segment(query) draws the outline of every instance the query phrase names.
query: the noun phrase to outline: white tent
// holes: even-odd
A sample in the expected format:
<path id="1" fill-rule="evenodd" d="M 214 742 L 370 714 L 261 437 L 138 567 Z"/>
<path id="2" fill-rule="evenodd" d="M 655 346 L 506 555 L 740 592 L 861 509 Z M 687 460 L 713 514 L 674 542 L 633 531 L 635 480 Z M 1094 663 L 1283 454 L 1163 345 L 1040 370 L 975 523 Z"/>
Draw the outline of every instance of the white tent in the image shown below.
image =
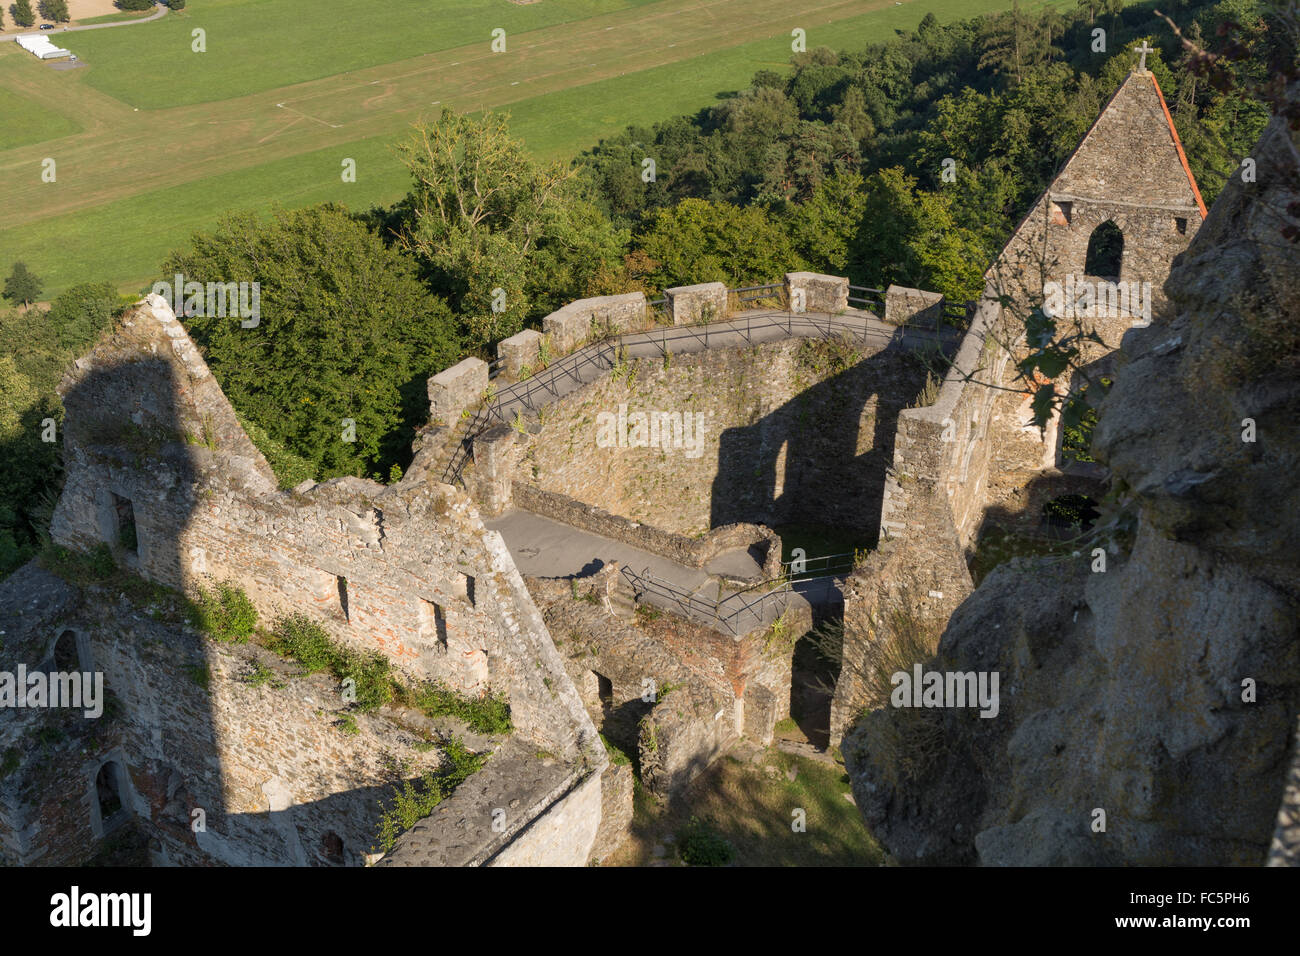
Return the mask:
<path id="1" fill-rule="evenodd" d="M 71 56 L 70 51 L 56 46 L 46 37 L 42 35 L 24 35 L 16 38 L 18 44 L 24 49 L 41 59 L 50 59 Z"/>

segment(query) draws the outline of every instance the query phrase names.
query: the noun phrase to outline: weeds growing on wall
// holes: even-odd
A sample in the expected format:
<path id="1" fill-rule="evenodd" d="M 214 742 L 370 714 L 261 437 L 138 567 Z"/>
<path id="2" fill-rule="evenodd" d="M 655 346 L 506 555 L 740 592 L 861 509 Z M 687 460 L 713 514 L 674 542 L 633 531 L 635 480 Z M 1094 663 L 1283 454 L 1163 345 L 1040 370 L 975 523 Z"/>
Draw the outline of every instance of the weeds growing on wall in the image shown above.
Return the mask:
<path id="1" fill-rule="evenodd" d="M 366 713 L 375 710 L 394 699 L 395 690 L 390 661 L 378 653 L 367 654 L 354 651 L 334 642 L 320 625 L 302 614 L 292 614 L 277 620 L 269 645 L 272 650 L 296 661 L 309 673 L 329 671 L 341 683 L 352 681 L 348 687 L 354 697 L 350 702 L 355 710 Z"/>
<path id="2" fill-rule="evenodd" d="M 386 853 L 392 850 L 398 837 L 428 815 L 461 783 L 480 769 L 488 756 L 471 753 L 458 738 L 451 737 L 441 742 L 444 759 L 436 771 L 427 771 L 417 779 L 404 781 L 394 792 L 391 805 L 385 808 L 380 802 L 381 815 L 378 826 L 377 847 L 371 849 Z"/>
<path id="3" fill-rule="evenodd" d="M 631 765 L 633 764 L 631 757 L 624 751 L 608 739 L 602 732 L 600 737 L 612 766 Z"/>
<path id="4" fill-rule="evenodd" d="M 840 338 L 805 340 L 800 344 L 796 357 L 797 365 L 820 378 L 829 377 L 843 373 L 860 362 L 863 356 L 858 346 L 848 339 Z"/>
<path id="5" fill-rule="evenodd" d="M 893 689 L 892 674 L 911 671 L 917 663 L 925 665 L 935 659 L 943 625 L 924 618 L 914 603 L 906 600 L 882 611 L 879 622 L 855 659 L 844 658 L 843 666 L 852 668 L 864 688 L 864 705 L 860 720 L 870 711 L 887 710 L 887 719 L 878 714 L 873 723 L 873 751 L 880 755 L 880 767 L 895 779 L 915 779 L 939 757 L 942 747 L 942 711 L 923 708 L 892 708 L 890 700 Z"/>
<path id="6" fill-rule="evenodd" d="M 243 590 L 230 582 L 218 582 L 212 591 L 199 586 L 197 595 L 190 603 L 190 620 L 194 627 L 213 639 L 223 642 L 246 643 L 253 634 L 258 620 L 256 608 Z"/>
<path id="7" fill-rule="evenodd" d="M 486 734 L 509 734 L 513 729 L 508 701 L 504 693 L 490 692 L 480 697 L 473 697 L 454 691 L 439 681 L 432 681 L 407 691 L 412 705 L 430 717 L 452 716 L 462 721 L 476 732 Z"/>
<path id="8" fill-rule="evenodd" d="M 103 582 L 113 577 L 118 571 L 111 549 L 105 544 L 100 544 L 89 552 L 80 553 L 59 545 L 50 545 L 41 552 L 40 561 L 44 567 L 70 583 L 80 585 Z"/>
<path id="9" fill-rule="evenodd" d="M 934 405 L 938 398 L 943 381 L 932 371 L 928 371 L 925 384 L 921 390 L 911 408 L 922 408 Z"/>

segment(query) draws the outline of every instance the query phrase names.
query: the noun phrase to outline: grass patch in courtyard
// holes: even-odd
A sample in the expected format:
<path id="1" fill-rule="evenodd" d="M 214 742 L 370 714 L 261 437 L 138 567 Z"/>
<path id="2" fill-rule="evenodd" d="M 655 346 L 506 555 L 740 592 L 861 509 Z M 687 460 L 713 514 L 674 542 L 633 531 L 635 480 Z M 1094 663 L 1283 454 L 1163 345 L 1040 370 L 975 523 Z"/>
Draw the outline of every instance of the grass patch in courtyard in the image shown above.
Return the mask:
<path id="1" fill-rule="evenodd" d="M 682 841 L 690 841 L 687 855 L 735 866 L 868 866 L 884 864 L 886 856 L 865 826 L 855 805 L 845 798 L 850 790 L 843 768 L 767 748 L 759 764 L 743 760 L 732 754 L 724 755 L 691 783 L 679 806 L 660 801 L 637 786 L 633 824 L 626 842 L 602 863 L 617 866 L 648 865 L 658 861 L 680 866 Z M 792 830 L 796 807 L 806 812 L 806 833 Z M 667 848 L 662 859 L 653 854 L 657 844 Z M 798 773 L 792 782 L 786 772 L 792 768 Z M 721 849 L 724 842 L 731 852 L 729 856 Z"/>
<path id="2" fill-rule="evenodd" d="M 1068 542 L 1055 541 L 1041 537 L 1018 534 L 993 526 L 980 535 L 968 563 L 975 586 L 979 585 L 996 567 L 1015 558 L 1027 558 L 1044 557 L 1066 553 L 1072 549 Z"/>

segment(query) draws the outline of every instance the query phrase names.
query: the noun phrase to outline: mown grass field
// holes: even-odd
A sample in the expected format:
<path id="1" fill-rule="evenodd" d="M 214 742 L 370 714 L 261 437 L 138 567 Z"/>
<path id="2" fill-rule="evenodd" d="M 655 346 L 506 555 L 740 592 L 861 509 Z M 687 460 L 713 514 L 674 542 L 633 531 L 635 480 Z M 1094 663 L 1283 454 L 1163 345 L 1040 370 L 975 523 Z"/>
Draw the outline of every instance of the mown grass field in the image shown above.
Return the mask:
<path id="1" fill-rule="evenodd" d="M 80 131 L 80 126 L 65 115 L 43 108 L 41 104 L 15 91 L 0 86 L 0 150 L 62 137 Z"/>
<path id="2" fill-rule="evenodd" d="M 315 0 L 309 16 L 300 0 L 194 0 L 185 12 L 135 27 L 70 35 L 65 42 L 89 67 L 59 73 L 8 43 L 0 43 L 0 105 L 22 113 L 0 149 L 0 270 L 21 258 L 45 280 L 47 298 L 80 281 L 108 279 L 130 290 L 149 284 L 162 257 L 229 210 L 338 201 L 358 210 L 397 199 L 407 179 L 391 147 L 411 124 L 448 105 L 461 110 L 509 109 L 513 129 L 539 158 L 565 158 L 630 123 L 648 123 L 700 108 L 740 86 L 759 68 L 785 68 L 793 26 L 805 28 L 809 46 L 855 47 L 913 27 L 927 11 L 946 21 L 1010 6 L 1006 0 L 757 0 L 558 0 L 519 7 L 502 0 L 457 0 L 435 17 L 404 1 L 352 24 L 360 0 Z M 189 53 L 189 30 L 207 23 L 208 54 Z M 243 55 L 270 37 L 293 53 Z M 505 24 L 507 53 L 490 52 L 490 30 Z M 269 28 L 273 16 L 294 20 L 284 11 L 296 11 L 303 29 Z M 357 183 L 344 183 L 339 171 L 344 158 L 357 160 Z M 57 159 L 57 182 L 40 180 L 43 158 Z M 438 28 L 404 31 L 394 27 L 418 21 Z M 203 93 L 230 98 L 192 104 Z M 179 54 L 170 44 L 177 35 L 187 40 Z"/>

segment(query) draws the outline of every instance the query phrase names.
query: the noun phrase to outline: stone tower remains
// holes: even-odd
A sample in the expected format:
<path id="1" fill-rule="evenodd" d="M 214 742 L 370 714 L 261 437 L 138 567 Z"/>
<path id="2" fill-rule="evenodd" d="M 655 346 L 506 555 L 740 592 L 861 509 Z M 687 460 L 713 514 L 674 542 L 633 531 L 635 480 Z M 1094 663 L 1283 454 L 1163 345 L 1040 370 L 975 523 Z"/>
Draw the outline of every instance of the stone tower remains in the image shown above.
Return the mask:
<path id="1" fill-rule="evenodd" d="M 1186 249 L 1207 213 L 1155 75 L 1139 66 L 1128 75 L 1060 171 L 1013 234 L 988 274 L 999 292 L 1035 303 L 1047 282 L 1085 281 L 1149 282 L 1158 303 L 1174 257 Z"/>

